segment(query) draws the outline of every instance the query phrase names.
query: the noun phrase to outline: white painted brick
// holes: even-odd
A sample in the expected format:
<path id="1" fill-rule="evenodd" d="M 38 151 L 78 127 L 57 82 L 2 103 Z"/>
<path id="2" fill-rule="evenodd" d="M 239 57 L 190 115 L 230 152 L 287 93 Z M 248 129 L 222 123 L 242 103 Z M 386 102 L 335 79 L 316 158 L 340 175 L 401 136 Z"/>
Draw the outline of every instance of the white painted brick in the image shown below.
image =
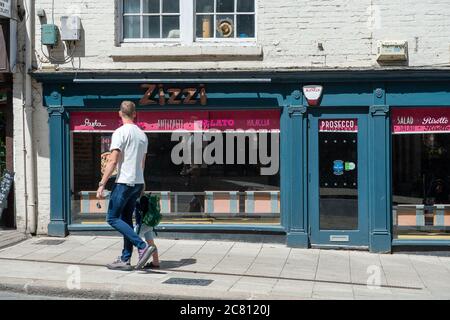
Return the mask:
<path id="1" fill-rule="evenodd" d="M 417 66 L 450 63 L 450 0 L 430 0 L 425 2 L 417 0 L 296 0 L 257 0 L 258 22 L 258 44 L 264 48 L 265 55 L 263 61 L 236 61 L 231 64 L 224 62 L 179 62 L 175 64 L 170 62 L 113 62 L 109 56 L 114 48 L 117 25 L 115 21 L 115 10 L 116 4 L 114 0 L 93 1 L 71 0 L 55 1 L 55 20 L 58 25 L 60 16 L 68 13 L 70 8 L 75 8 L 80 14 L 85 34 L 85 40 L 80 51 L 85 53 L 80 62 L 84 69 L 197 69 L 208 69 L 212 66 L 219 69 L 238 68 L 285 67 L 308 67 L 316 61 L 310 55 L 316 53 L 327 55 L 326 67 L 370 67 L 376 65 L 377 40 L 407 39 L 412 49 L 418 36 L 418 49 L 410 51 L 410 66 Z M 36 7 L 45 9 L 50 19 L 52 0 L 36 0 Z M 40 22 L 36 20 L 36 48 L 40 49 Z M 325 52 L 318 52 L 317 42 L 324 43 Z M 277 47 L 273 45 L 273 41 L 281 41 Z M 72 68 L 72 64 L 65 64 L 63 68 Z M 142 47 L 152 47 L 145 44 L 138 44 Z"/>

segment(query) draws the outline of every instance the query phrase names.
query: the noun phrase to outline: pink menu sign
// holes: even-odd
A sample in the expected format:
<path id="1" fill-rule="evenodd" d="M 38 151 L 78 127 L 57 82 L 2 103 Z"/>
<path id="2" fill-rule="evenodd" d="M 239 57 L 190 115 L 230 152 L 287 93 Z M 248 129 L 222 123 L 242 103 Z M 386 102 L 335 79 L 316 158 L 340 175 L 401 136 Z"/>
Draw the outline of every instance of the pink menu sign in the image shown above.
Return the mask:
<path id="1" fill-rule="evenodd" d="M 229 111 L 143 111 L 139 112 L 135 123 L 145 131 L 150 132 L 160 132 L 180 130 L 191 131 L 224 130 L 256 130 L 279 131 L 280 127 L 280 112 L 277 110 L 233 110 Z M 80 132 L 111 132 L 121 126 L 121 121 L 117 112 L 71 112 L 70 117 L 70 127 L 71 131 Z"/>
<path id="2" fill-rule="evenodd" d="M 450 108 L 444 107 L 434 107 L 430 108 L 426 107 L 422 108 L 392 108 L 392 129 L 394 134 L 419 133 L 437 133 L 450 132 Z"/>

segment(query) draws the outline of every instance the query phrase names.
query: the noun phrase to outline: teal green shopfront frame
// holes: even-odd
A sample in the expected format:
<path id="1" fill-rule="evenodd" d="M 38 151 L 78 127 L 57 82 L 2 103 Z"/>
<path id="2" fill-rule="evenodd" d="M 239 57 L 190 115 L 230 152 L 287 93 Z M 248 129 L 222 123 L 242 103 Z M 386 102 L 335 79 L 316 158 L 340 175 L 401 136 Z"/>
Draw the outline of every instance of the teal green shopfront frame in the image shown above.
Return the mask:
<path id="1" fill-rule="evenodd" d="M 366 194 L 368 213 L 368 248 L 373 252 L 390 252 L 392 247 L 391 178 L 391 137 L 389 112 L 392 107 L 415 106 L 450 106 L 450 76 L 444 73 L 429 71 L 425 74 L 419 71 L 415 74 L 398 70 L 381 72 L 341 71 L 294 73 L 234 73 L 230 75 L 214 75 L 215 79 L 223 79 L 209 82 L 210 74 L 198 73 L 181 77 L 185 79 L 196 77 L 200 81 L 204 79 L 208 94 L 208 104 L 194 109 L 241 109 L 279 108 L 281 116 L 280 123 L 280 166 L 281 222 L 280 226 L 194 226 L 180 225 L 170 227 L 177 231 L 203 230 L 243 232 L 282 233 L 286 235 L 286 244 L 291 247 L 310 247 L 310 231 L 311 219 L 308 215 L 309 196 L 308 183 L 308 161 L 314 161 L 314 155 L 308 154 L 308 115 L 313 107 L 340 110 L 347 108 L 361 108 L 367 110 L 367 158 L 368 186 Z M 44 104 L 49 114 L 51 183 L 51 208 L 48 232 L 50 236 L 64 237 L 72 230 L 111 230 L 108 226 L 93 226 L 71 225 L 70 208 L 70 137 L 69 126 L 70 112 L 84 110 L 88 111 L 115 110 L 123 99 L 139 101 L 143 93 L 139 85 L 143 75 L 127 74 L 127 79 L 121 74 L 95 74 L 95 84 L 77 83 L 75 74 L 36 73 L 34 77 L 44 85 Z M 302 86 L 309 84 L 320 84 L 325 88 L 320 106 L 310 107 L 302 93 Z M 147 79 L 162 79 L 164 83 L 186 87 L 193 84 L 177 80 L 176 76 L 164 74 L 150 74 Z M 171 106 L 143 107 L 138 110 L 193 109 L 194 106 Z M 248 79 L 235 85 L 232 79 Z M 162 225 L 161 230 L 170 228 Z"/>

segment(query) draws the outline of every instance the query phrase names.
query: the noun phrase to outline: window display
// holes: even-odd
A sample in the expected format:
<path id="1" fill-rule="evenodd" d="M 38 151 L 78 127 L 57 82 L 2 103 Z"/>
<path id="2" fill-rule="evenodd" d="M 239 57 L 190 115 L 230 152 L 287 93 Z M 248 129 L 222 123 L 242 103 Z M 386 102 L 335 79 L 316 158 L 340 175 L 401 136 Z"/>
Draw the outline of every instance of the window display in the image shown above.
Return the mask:
<path id="1" fill-rule="evenodd" d="M 230 111 L 166 111 L 138 112 L 137 124 L 146 132 L 149 143 L 145 169 L 146 191 L 160 195 L 163 223 L 171 223 L 184 224 L 188 223 L 201 224 L 221 223 L 280 224 L 279 129 L 280 114 L 278 110 L 260 110 L 248 111 L 234 110 Z M 70 116 L 72 136 L 72 195 L 72 224 L 105 224 L 108 199 L 98 201 L 95 197 L 96 186 L 101 177 L 109 152 L 110 138 L 114 129 L 121 125 L 116 112 L 72 112 Z M 114 180 L 113 176 L 105 189 L 111 190 Z"/>
<path id="2" fill-rule="evenodd" d="M 393 124 L 393 206 L 394 238 L 401 239 L 450 239 L 450 108 L 398 108 L 393 110 L 392 118 Z"/>

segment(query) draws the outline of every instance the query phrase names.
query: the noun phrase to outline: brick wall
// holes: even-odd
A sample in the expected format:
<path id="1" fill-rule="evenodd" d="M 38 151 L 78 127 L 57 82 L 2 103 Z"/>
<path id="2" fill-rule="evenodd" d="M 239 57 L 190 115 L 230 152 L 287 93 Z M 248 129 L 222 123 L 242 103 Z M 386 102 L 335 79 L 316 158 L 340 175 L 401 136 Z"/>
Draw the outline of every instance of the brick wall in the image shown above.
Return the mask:
<path id="1" fill-rule="evenodd" d="M 84 69 L 187 69 L 247 68 L 342 67 L 368 67 L 379 66 L 376 62 L 377 42 L 381 40 L 408 40 L 410 49 L 410 66 L 417 66 L 441 64 L 450 64 L 450 0 L 430 0 L 425 2 L 417 0 L 286 0 L 279 1 L 265 0 L 257 0 L 258 44 L 263 48 L 263 59 L 259 61 L 213 61 L 206 59 L 199 61 L 183 61 L 183 54 L 177 62 L 142 62 L 143 58 L 136 58 L 131 62 L 114 62 L 111 56 L 112 52 L 120 52 L 116 42 L 118 27 L 116 20 L 116 0 L 91 1 L 72 0 L 55 2 L 54 13 L 56 25 L 60 25 L 59 19 L 61 15 L 76 13 L 81 17 L 84 33 L 83 39 L 75 51 L 76 58 L 73 64 L 60 65 L 60 68 L 71 68 L 80 66 Z M 51 21 L 52 9 L 50 0 L 36 0 L 36 7 L 45 9 L 48 21 Z M 40 51 L 40 31 L 41 21 L 36 18 L 36 46 L 39 57 L 44 61 L 45 59 Z M 148 48 L 149 53 L 153 47 L 161 47 L 161 44 L 122 44 L 123 49 L 131 47 Z M 54 56 L 62 56 L 62 51 L 56 50 Z M 323 52 L 317 47 L 320 42 L 323 46 Z"/>

